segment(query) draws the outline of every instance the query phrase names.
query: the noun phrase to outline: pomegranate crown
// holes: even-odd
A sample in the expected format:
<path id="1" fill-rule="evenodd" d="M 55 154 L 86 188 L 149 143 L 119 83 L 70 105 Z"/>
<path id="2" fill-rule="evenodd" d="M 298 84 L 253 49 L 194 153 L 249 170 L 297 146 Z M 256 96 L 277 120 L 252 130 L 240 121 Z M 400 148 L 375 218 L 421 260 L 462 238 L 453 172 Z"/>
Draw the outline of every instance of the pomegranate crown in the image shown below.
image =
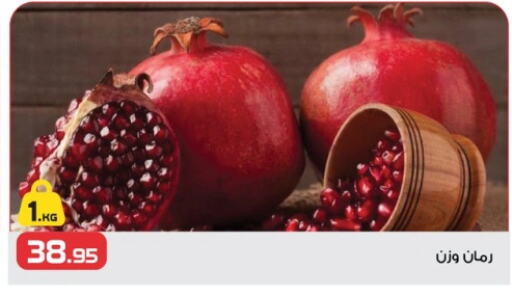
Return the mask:
<path id="1" fill-rule="evenodd" d="M 169 23 L 158 28 L 154 32 L 154 39 L 150 49 L 150 54 L 154 55 L 159 44 L 165 39 L 169 37 L 173 43 L 173 46 L 180 46 L 185 52 L 189 52 L 193 43 L 195 37 L 204 35 L 205 32 L 212 32 L 227 39 L 228 35 L 224 29 L 223 24 L 220 20 L 210 17 L 205 17 L 201 18 L 197 17 L 189 17 L 184 19 L 180 20 L 175 23 Z"/>
<path id="2" fill-rule="evenodd" d="M 370 11 L 364 9 L 359 6 L 355 6 L 351 9 L 352 15 L 347 18 L 347 25 L 349 26 L 358 21 L 362 22 L 365 32 L 365 38 L 363 42 L 368 41 L 386 39 L 409 37 L 413 36 L 406 30 L 406 25 L 415 26 L 412 17 L 417 14 L 422 14 L 422 10 L 418 8 L 413 8 L 408 10 L 404 10 L 404 3 L 397 3 L 384 6 L 380 11 L 377 20 Z"/>

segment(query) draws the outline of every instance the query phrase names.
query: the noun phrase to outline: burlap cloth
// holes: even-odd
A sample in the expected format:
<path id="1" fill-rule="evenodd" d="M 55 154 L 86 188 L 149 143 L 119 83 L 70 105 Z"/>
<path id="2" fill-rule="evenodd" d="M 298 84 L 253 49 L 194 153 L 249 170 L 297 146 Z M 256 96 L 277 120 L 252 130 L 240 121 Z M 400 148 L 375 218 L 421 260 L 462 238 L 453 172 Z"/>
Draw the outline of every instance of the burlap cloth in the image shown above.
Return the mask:
<path id="1" fill-rule="evenodd" d="M 508 231 L 508 202 L 507 189 L 506 185 L 489 182 L 487 186 L 487 193 L 484 208 L 481 216 L 479 220 L 479 224 L 482 231 Z M 310 209 L 318 205 L 319 201 L 318 197 L 321 190 L 321 183 L 313 183 L 308 189 L 295 191 L 281 204 L 280 209 L 288 211 L 298 211 Z"/>

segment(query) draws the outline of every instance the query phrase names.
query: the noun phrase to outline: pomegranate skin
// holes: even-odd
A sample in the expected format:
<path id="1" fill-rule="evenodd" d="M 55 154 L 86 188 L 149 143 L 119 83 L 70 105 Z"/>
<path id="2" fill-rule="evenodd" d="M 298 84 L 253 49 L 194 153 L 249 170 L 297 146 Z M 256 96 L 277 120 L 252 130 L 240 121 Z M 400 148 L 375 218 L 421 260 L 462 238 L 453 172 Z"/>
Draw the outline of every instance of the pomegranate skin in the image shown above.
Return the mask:
<path id="1" fill-rule="evenodd" d="M 471 139 L 478 146 L 484 158 L 488 158 L 495 141 L 496 131 L 495 104 L 488 87 L 477 69 L 467 57 L 453 46 L 439 41 L 418 39 L 405 30 L 405 24 L 413 22 L 409 17 L 420 10 L 412 9 L 412 13 L 404 12 L 401 4 L 384 7 L 380 14 L 379 22 L 368 12 L 358 7 L 353 8 L 354 15 L 348 19 L 349 24 L 357 20 L 362 22 L 365 30 L 365 39 L 358 45 L 339 51 L 320 64 L 308 78 L 303 89 L 300 107 L 301 126 L 307 150 L 316 167 L 323 172 L 329 149 L 339 128 L 353 111 L 362 105 L 373 102 L 377 102 L 406 108 L 420 112 L 442 123 L 450 132 L 463 135 Z"/>
<path id="2" fill-rule="evenodd" d="M 302 174 L 304 167 L 304 153 L 292 107 L 282 79 L 265 59 L 253 51 L 245 47 L 208 44 L 205 36 L 206 30 L 193 36 L 189 47 L 185 48 L 172 37 L 172 49 L 149 58 L 137 65 L 130 73 L 146 72 L 151 76 L 154 86 L 153 90 L 148 94 L 170 122 L 176 132 L 182 154 L 182 169 L 178 193 L 170 207 L 165 228 L 172 228 L 205 224 L 220 226 L 253 219 L 267 214 L 293 190 Z"/>

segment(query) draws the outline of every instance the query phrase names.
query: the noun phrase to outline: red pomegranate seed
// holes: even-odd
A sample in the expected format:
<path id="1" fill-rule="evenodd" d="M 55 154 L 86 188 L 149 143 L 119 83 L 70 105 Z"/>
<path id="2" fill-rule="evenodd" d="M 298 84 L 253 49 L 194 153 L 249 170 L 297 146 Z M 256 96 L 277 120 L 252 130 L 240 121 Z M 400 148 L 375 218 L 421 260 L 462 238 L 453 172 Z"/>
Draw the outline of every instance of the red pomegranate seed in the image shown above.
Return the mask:
<path id="1" fill-rule="evenodd" d="M 383 218 L 386 218 L 390 217 L 394 207 L 391 203 L 384 201 L 378 204 L 378 215 Z"/>
<path id="2" fill-rule="evenodd" d="M 358 193 L 362 196 L 369 198 L 373 195 L 374 185 L 372 181 L 367 177 L 361 177 L 357 182 L 357 187 Z"/>
<path id="3" fill-rule="evenodd" d="M 106 204 L 111 202 L 113 198 L 112 191 L 110 188 L 106 188 L 98 186 L 94 188 L 92 192 L 98 201 L 103 204 Z"/>
<path id="4" fill-rule="evenodd" d="M 389 130 L 385 130 L 384 133 L 385 137 L 386 137 L 390 140 L 394 142 L 395 142 L 399 141 L 400 137 L 400 136 L 399 132 L 395 129 L 387 129 Z"/>
<path id="5" fill-rule="evenodd" d="M 398 153 L 395 157 L 393 161 L 393 166 L 395 170 L 402 170 L 404 166 L 404 160 L 403 153 Z"/>
<path id="6" fill-rule="evenodd" d="M 271 216 L 262 223 L 262 230 L 270 231 L 282 229 L 285 223 L 285 218 L 283 215 L 279 214 L 272 214 Z"/>
<path id="7" fill-rule="evenodd" d="M 330 223 L 331 227 L 335 230 L 346 231 L 360 231 L 361 229 L 361 224 L 355 222 L 350 220 L 339 218 L 334 218 L 330 220 Z"/>
<path id="8" fill-rule="evenodd" d="M 104 204 L 102 208 L 102 212 L 104 216 L 110 218 L 114 217 L 117 213 L 117 208 L 112 204 Z"/>
<path id="9" fill-rule="evenodd" d="M 366 222 L 368 221 L 374 216 L 375 204 L 373 200 L 368 199 L 364 201 L 358 206 L 357 211 L 357 216 L 358 220 L 362 222 Z"/>
<path id="10" fill-rule="evenodd" d="M 382 229 L 386 222 L 387 221 L 379 218 L 377 219 L 373 219 L 369 224 L 369 226 L 370 230 L 374 231 L 378 231 Z"/>
<path id="11" fill-rule="evenodd" d="M 359 163 L 356 168 L 357 168 L 357 173 L 360 175 L 364 175 L 368 171 L 369 167 L 368 165 L 363 163 Z"/>
<path id="12" fill-rule="evenodd" d="M 321 208 L 319 208 L 315 210 L 312 216 L 313 220 L 317 223 L 323 223 L 327 221 L 328 215 L 327 217 L 327 212 L 323 209 Z"/>
<path id="13" fill-rule="evenodd" d="M 353 220 L 352 221 L 357 219 L 357 216 L 356 207 L 355 207 L 352 205 L 347 205 L 345 208 L 344 214 L 346 219 L 351 220 Z"/>
<path id="14" fill-rule="evenodd" d="M 400 183 L 402 182 L 403 178 L 402 172 L 396 170 L 392 172 L 393 179 L 397 182 Z"/>
<path id="15" fill-rule="evenodd" d="M 320 197 L 321 202 L 324 207 L 331 207 L 334 201 L 340 198 L 340 196 L 334 189 L 330 188 L 326 188 L 321 192 Z"/>

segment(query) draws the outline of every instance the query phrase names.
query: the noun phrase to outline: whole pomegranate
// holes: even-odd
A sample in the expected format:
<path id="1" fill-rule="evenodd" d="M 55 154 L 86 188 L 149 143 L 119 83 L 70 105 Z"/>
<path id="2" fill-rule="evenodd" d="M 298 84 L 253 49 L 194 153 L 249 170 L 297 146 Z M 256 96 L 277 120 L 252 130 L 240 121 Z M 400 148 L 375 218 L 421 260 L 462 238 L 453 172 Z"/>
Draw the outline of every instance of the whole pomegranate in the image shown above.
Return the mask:
<path id="1" fill-rule="evenodd" d="M 140 74 L 136 77 L 123 74 L 114 75 L 110 70 L 103 79 L 94 89 L 87 91 L 83 97 L 72 100 L 66 114 L 56 121 L 54 133 L 35 139 L 32 164 L 25 181 L 20 183 L 19 194 L 21 198 L 30 190 L 32 183 L 38 179 L 45 179 L 51 183 L 54 191 L 61 196 L 66 217 L 66 224 L 61 228 L 36 228 L 36 230 L 89 231 L 138 230 L 152 230 L 160 221 L 176 192 L 179 175 L 179 148 L 173 131 L 164 116 L 155 108 L 153 102 L 142 92 L 145 82 L 150 86 L 149 77 L 145 74 Z"/>
<path id="2" fill-rule="evenodd" d="M 172 125 L 176 132 L 182 153 L 182 172 L 178 193 L 169 210 L 167 227 L 183 227 L 206 224 L 220 226 L 257 218 L 269 212 L 283 200 L 293 190 L 302 174 L 304 166 L 304 154 L 292 107 L 282 79 L 265 59 L 251 49 L 239 46 L 225 46 L 208 43 L 206 36 L 207 31 L 226 37 L 226 33 L 221 22 L 212 18 L 191 17 L 156 29 L 154 41 L 150 51 L 154 53 L 156 48 L 163 39 L 170 38 L 172 49 L 146 59 L 130 71 L 134 74 L 144 72 L 150 74 L 155 88 L 148 94 Z"/>
<path id="3" fill-rule="evenodd" d="M 406 29 L 407 24 L 412 24 L 411 16 L 421 11 L 415 8 L 404 12 L 402 4 L 384 6 L 380 13 L 377 21 L 370 12 L 356 6 L 352 10 L 354 14 L 347 19 L 349 25 L 356 21 L 360 21 L 364 27 L 365 37 L 361 43 L 336 53 L 320 64 L 308 78 L 303 89 L 300 108 L 301 124 L 307 150 L 316 167 L 323 171 L 329 150 L 337 131 L 351 113 L 360 106 L 372 102 L 379 102 L 406 108 L 420 112 L 442 123 L 450 132 L 464 135 L 471 139 L 479 148 L 484 158 L 488 157 L 495 141 L 496 118 L 494 102 L 488 87 L 475 67 L 465 55 L 451 45 L 439 41 L 414 38 Z"/>

